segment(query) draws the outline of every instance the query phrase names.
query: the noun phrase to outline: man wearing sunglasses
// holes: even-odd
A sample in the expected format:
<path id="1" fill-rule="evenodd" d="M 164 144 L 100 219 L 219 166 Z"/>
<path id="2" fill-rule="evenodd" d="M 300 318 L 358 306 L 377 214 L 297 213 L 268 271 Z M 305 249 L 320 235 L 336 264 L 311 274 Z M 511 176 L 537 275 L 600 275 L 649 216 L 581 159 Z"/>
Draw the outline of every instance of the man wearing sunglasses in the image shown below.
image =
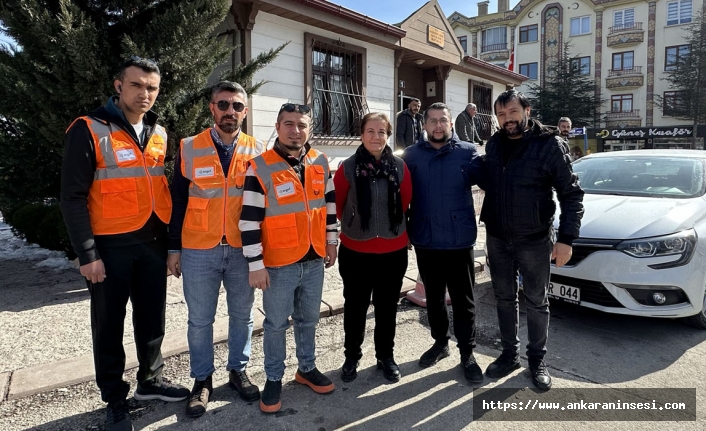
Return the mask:
<path id="1" fill-rule="evenodd" d="M 142 400 L 181 401 L 189 395 L 189 389 L 174 385 L 162 378 L 163 360 L 160 351 L 165 331 L 167 246 L 166 233 L 172 205 L 165 175 L 164 158 L 167 145 L 167 133 L 157 122 L 157 116 L 151 109 L 159 92 L 160 72 L 154 61 L 133 57 L 123 64 L 113 84 L 118 95 L 110 98 L 106 105 L 76 119 L 68 128 L 62 169 L 61 206 L 73 248 L 79 254 L 80 272 L 86 279 L 91 297 L 91 325 L 96 379 L 103 401 L 108 403 L 106 429 L 110 431 L 132 430 L 126 400 L 130 387 L 123 379 L 126 358 L 123 346 L 123 332 L 127 301 L 131 301 L 135 343 L 139 365 L 134 399 Z"/>
<path id="2" fill-rule="evenodd" d="M 177 277 L 184 275 L 183 288 L 188 310 L 188 326 L 187 335 L 190 352 L 191 375 L 195 380 L 186 411 L 188 417 L 197 417 L 203 415 L 213 390 L 212 377 L 214 370 L 213 327 L 221 282 L 225 288 L 229 316 L 228 343 L 229 354 L 226 368 L 229 372 L 229 383 L 245 401 L 252 402 L 260 398 L 259 388 L 250 382 L 245 370 L 250 358 L 254 293 L 248 281 L 248 264 L 244 257 L 238 225 L 242 202 L 246 163 L 263 151 L 264 145 L 242 131 L 241 126 L 248 112 L 246 91 L 237 83 L 222 81 L 212 88 L 210 104 L 214 125 L 197 135 L 182 140 L 175 162 L 175 169 L 171 192 L 174 207 L 169 228 L 169 270 Z"/>
<path id="3" fill-rule="evenodd" d="M 308 140 L 311 129 L 310 107 L 287 103 L 280 108 L 275 126 L 278 136 L 273 148 L 251 160 L 246 176 L 240 227 L 242 234 L 243 250 L 250 267 L 249 284 L 263 290 L 264 324 L 264 367 L 267 378 L 259 408 L 265 413 L 275 413 L 281 409 L 280 399 L 286 359 L 286 331 L 289 326 L 289 315 L 293 319 L 298 365 L 295 380 L 320 394 L 331 393 L 335 388 L 331 380 L 317 369 L 315 363 L 315 341 L 325 269 L 334 265 L 337 255 L 337 230 L 334 185 L 326 156 L 309 145 Z"/>

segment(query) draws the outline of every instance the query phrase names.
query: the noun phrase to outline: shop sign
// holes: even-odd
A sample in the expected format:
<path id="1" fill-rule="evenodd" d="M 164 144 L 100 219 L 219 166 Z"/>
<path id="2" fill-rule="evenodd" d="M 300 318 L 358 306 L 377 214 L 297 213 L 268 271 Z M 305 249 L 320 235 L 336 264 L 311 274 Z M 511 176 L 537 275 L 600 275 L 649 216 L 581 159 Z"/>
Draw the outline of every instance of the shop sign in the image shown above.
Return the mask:
<path id="1" fill-rule="evenodd" d="M 605 139 L 638 138 L 649 138 L 672 137 L 691 137 L 693 133 L 693 127 L 653 127 L 651 128 L 627 128 L 603 129 L 596 133 L 597 137 Z"/>

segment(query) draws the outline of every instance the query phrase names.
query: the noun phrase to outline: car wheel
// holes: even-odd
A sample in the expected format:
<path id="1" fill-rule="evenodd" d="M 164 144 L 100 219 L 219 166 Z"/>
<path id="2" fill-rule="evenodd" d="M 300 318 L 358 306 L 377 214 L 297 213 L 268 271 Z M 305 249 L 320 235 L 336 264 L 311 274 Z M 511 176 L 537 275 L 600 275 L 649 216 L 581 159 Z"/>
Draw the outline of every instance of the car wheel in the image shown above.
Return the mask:
<path id="1" fill-rule="evenodd" d="M 691 326 L 702 329 L 706 329 L 706 296 L 705 294 L 701 312 L 695 315 L 684 318 L 684 322 Z"/>

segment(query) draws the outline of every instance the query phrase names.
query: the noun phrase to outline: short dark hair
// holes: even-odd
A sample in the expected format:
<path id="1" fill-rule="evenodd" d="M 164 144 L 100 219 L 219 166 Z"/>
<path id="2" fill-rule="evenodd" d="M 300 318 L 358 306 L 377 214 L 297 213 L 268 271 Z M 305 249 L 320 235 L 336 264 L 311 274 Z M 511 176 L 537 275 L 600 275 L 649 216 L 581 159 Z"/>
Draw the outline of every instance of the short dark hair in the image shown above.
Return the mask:
<path id="1" fill-rule="evenodd" d="M 441 102 L 436 102 L 427 107 L 427 109 L 425 110 L 423 119 L 425 123 L 426 122 L 428 118 L 428 112 L 431 110 L 445 110 L 447 115 L 449 116 L 449 119 L 451 119 L 451 112 L 449 107 L 445 104 Z"/>
<path id="2" fill-rule="evenodd" d="M 392 126 L 390 122 L 389 117 L 384 113 L 376 112 L 372 112 L 365 115 L 361 121 L 361 136 L 364 131 L 366 123 L 370 121 L 382 121 L 386 123 L 386 133 L 389 137 L 392 133 Z"/>
<path id="3" fill-rule="evenodd" d="M 416 98 L 411 98 L 408 104 L 408 105 L 412 103 L 413 102 L 417 102 L 421 104 L 421 103 L 420 99 Z"/>
<path id="4" fill-rule="evenodd" d="M 499 105 L 503 107 L 508 103 L 513 100 L 518 100 L 521 105 L 523 109 L 531 106 L 529 100 L 523 93 L 513 89 L 504 92 L 499 95 L 494 104 L 494 109 L 497 114 L 497 106 Z"/>
<path id="5" fill-rule="evenodd" d="M 246 106 L 248 97 L 246 90 L 239 84 L 234 82 L 228 81 L 221 81 L 213 86 L 211 90 L 211 102 L 217 94 L 221 92 L 228 92 L 240 94 L 246 102 Z"/>
<path id="6" fill-rule="evenodd" d="M 151 73 L 155 73 L 161 77 L 161 73 L 155 61 L 150 59 L 143 58 L 136 56 L 130 56 L 121 66 L 118 73 L 117 79 L 121 81 L 124 79 L 125 72 L 127 68 L 132 67 L 137 67 L 141 69 L 145 72 Z"/>

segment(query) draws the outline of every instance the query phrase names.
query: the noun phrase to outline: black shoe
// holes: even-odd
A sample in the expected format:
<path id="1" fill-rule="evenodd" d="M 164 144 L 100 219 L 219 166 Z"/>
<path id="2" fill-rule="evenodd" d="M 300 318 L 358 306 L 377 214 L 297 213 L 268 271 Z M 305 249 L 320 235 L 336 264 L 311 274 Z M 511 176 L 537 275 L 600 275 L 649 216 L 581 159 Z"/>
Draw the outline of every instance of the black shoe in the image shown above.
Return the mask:
<path id="1" fill-rule="evenodd" d="M 486 375 L 491 378 L 501 378 L 506 376 L 516 369 L 520 368 L 519 355 L 509 351 L 503 350 L 500 356 L 487 367 L 486 371 Z"/>
<path id="2" fill-rule="evenodd" d="M 133 395 L 136 400 L 144 401 L 149 400 L 160 400 L 168 402 L 175 402 L 185 400 L 190 394 L 189 389 L 180 385 L 172 384 L 167 380 L 162 378 L 158 378 L 148 382 L 139 383 Z"/>
<path id="3" fill-rule="evenodd" d="M 341 377 L 342 381 L 347 383 L 355 380 L 357 376 L 357 368 L 359 365 L 359 361 L 351 358 L 347 358 L 344 363 L 341 369 Z"/>
<path id="4" fill-rule="evenodd" d="M 247 375 L 245 370 L 241 371 L 231 370 L 229 377 L 229 383 L 231 387 L 235 389 L 243 400 L 250 402 L 260 399 L 260 394 L 259 389 L 256 385 L 252 384 Z"/>
<path id="5" fill-rule="evenodd" d="M 461 364 L 460 364 L 463 369 L 465 378 L 471 383 L 475 384 L 483 382 L 483 373 L 481 369 L 477 363 L 475 358 L 473 354 L 465 354 L 461 356 Z"/>
<path id="6" fill-rule="evenodd" d="M 550 389 L 552 385 L 552 379 L 548 372 L 548 370 L 543 360 L 531 359 L 529 361 L 529 366 L 532 379 L 534 386 L 541 390 L 546 391 Z"/>
<path id="7" fill-rule="evenodd" d="M 327 394 L 332 392 L 335 390 L 335 386 L 331 380 L 323 374 L 316 368 L 315 368 L 310 371 L 305 373 L 298 369 L 295 375 L 295 381 L 308 386 L 315 392 L 321 394 Z"/>
<path id="8" fill-rule="evenodd" d="M 210 376 L 203 381 L 195 380 L 188 403 L 186 409 L 186 415 L 191 418 L 201 417 L 206 411 L 206 407 L 209 401 L 210 396 L 213 392 L 212 383 L 212 377 Z"/>
<path id="9" fill-rule="evenodd" d="M 401 376 L 400 372 L 399 367 L 396 363 L 393 358 L 388 358 L 386 359 L 377 361 L 377 368 L 383 370 L 383 376 L 388 380 L 392 382 L 398 382 Z"/>
<path id="10" fill-rule="evenodd" d="M 107 408 L 106 431 L 134 431 L 129 413 L 126 399 L 119 402 L 108 404 Z"/>
<path id="11" fill-rule="evenodd" d="M 440 360 L 449 356 L 450 354 L 449 349 L 447 344 L 445 345 L 435 344 L 422 355 L 419 361 L 419 365 L 424 368 L 430 367 L 436 364 Z"/>
<path id="12" fill-rule="evenodd" d="M 275 381 L 267 380 L 265 384 L 260 402 L 260 408 L 263 413 L 275 413 L 281 410 L 281 402 L 280 400 L 281 396 L 282 384 L 281 380 Z"/>

